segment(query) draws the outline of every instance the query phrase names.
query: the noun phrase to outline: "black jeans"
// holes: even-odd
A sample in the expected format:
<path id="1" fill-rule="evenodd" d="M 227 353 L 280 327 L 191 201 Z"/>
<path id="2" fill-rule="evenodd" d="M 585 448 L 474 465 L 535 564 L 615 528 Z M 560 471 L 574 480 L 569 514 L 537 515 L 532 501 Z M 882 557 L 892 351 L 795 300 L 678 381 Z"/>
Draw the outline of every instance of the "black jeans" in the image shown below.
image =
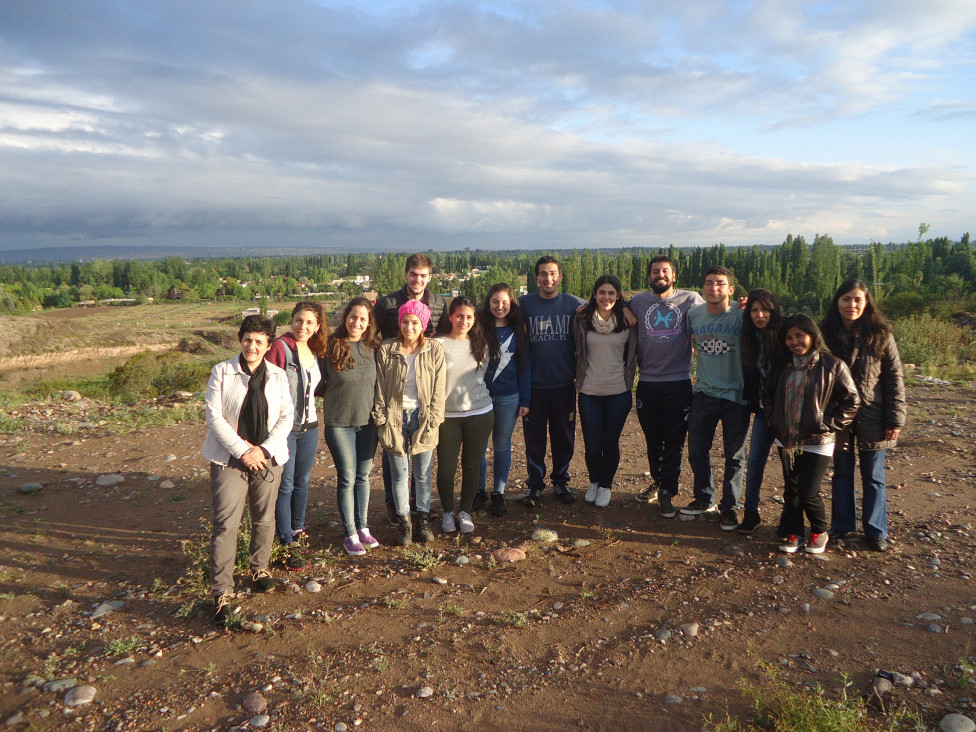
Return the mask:
<path id="1" fill-rule="evenodd" d="M 789 458 L 780 447 L 780 455 L 783 465 L 784 487 L 784 505 L 780 521 L 778 536 L 782 538 L 794 534 L 802 539 L 804 535 L 804 514 L 809 521 L 812 533 L 824 533 L 829 529 L 824 502 L 819 493 L 822 480 L 831 461 L 831 456 L 807 452 L 798 452 L 793 457 L 792 465 L 788 465 Z"/>
<path id="2" fill-rule="evenodd" d="M 555 485 L 568 485 L 570 480 L 569 468 L 575 445 L 576 411 L 576 390 L 574 384 L 551 389 L 532 389 L 529 414 L 523 418 L 523 428 L 528 476 L 527 484 L 531 488 L 543 489 L 546 472 L 545 463 L 547 431 L 551 448 L 552 460 L 551 482 Z"/>
<path id="3" fill-rule="evenodd" d="M 639 422 L 645 437 L 650 472 L 653 480 L 659 485 L 661 490 L 672 496 L 677 495 L 683 448 L 688 428 L 688 412 L 692 401 L 693 391 L 691 379 L 678 381 L 658 382 L 639 381 L 636 390 L 636 409 Z"/>

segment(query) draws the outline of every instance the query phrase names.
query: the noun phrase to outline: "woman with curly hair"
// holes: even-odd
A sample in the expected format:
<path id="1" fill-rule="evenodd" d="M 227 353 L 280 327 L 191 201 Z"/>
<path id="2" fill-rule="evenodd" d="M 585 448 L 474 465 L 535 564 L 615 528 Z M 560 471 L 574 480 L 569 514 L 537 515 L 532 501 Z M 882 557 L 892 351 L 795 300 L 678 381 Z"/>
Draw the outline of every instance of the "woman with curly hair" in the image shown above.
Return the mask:
<path id="1" fill-rule="evenodd" d="M 832 483 L 831 535 L 837 540 L 856 529 L 855 466 L 859 463 L 862 487 L 862 523 L 865 537 L 872 550 L 884 552 L 888 547 L 888 531 L 884 464 L 885 450 L 895 446 L 906 419 L 906 404 L 903 371 L 899 352 L 888 321 L 877 307 L 868 286 L 859 280 L 851 279 L 842 283 L 828 307 L 821 326 L 828 348 L 849 366 L 860 395 L 861 406 L 852 426 L 839 436 L 834 458 L 834 473 Z"/>
<path id="2" fill-rule="evenodd" d="M 337 474 L 337 503 L 345 534 L 343 548 L 349 555 L 364 555 L 367 548 L 379 547 L 379 543 L 368 530 L 367 517 L 370 485 L 369 477 L 377 444 L 376 428 L 371 418 L 376 380 L 376 350 L 379 345 L 378 330 L 371 302 L 364 297 L 355 297 L 344 308 L 340 323 L 328 341 L 325 357 L 319 361 L 322 374 L 318 395 L 323 396 L 323 416 L 325 439 L 334 460 Z"/>

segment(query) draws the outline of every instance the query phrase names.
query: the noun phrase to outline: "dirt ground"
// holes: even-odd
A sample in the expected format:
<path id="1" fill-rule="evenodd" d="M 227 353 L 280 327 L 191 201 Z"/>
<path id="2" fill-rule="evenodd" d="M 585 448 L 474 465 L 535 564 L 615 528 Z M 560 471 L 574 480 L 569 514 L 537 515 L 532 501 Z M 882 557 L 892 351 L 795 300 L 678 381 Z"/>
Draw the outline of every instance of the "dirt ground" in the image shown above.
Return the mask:
<path id="1" fill-rule="evenodd" d="M 759 681 L 766 663 L 797 687 L 819 685 L 834 699 L 848 677 L 856 694 L 868 691 L 877 668 L 916 676 L 912 687 L 895 685 L 882 704 L 916 708 L 932 729 L 948 711 L 974 716 L 976 688 L 967 682 L 976 653 L 976 466 L 973 462 L 976 409 L 973 390 L 916 384 L 910 391 L 910 423 L 887 461 L 892 546 L 888 554 L 869 553 L 856 541 L 817 557 L 800 553 L 786 567 L 774 541 L 780 484 L 778 460 L 769 461 L 761 509 L 764 524 L 750 537 L 719 530 L 717 521 L 665 519 L 633 497 L 647 485 L 643 440 L 633 412 L 625 430 L 619 480 L 609 507 L 558 503 L 547 490 L 541 508 L 526 509 L 513 500 L 504 519 L 480 514 L 471 537 L 441 536 L 432 543 L 441 563 L 419 570 L 402 549 L 385 545 L 358 559 L 341 554 L 331 457 L 322 439 L 309 505 L 310 562 L 306 570 L 292 574 L 277 565 L 274 593 L 239 596 L 251 629 L 219 630 L 191 603 L 183 539 L 200 548 L 210 504 L 201 425 L 179 425 L 119 436 L 92 427 L 68 436 L 36 432 L 0 435 L 0 716 L 13 729 L 203 730 L 266 725 L 265 729 L 487 729 L 700 730 L 708 716 L 752 718 L 741 680 Z M 369 524 L 383 544 L 393 543 L 394 529 L 385 521 L 378 459 L 373 471 Z M 54 681 L 66 678 L 95 688 L 94 702 L 69 708 Z M 525 470 L 518 430 L 509 499 L 521 495 Z M 518 564 L 494 564 L 491 550 L 521 545 L 529 556 Z M 573 485 L 584 486 L 582 439 L 578 436 Z M 677 505 L 690 501 L 691 472 L 685 462 Z M 539 527 L 558 533 L 555 543 L 533 541 Z M 106 474 L 121 474 L 123 482 L 102 488 L 95 481 Z M 266 717 L 254 698 L 244 700 L 254 690 L 267 700 Z M 21 487 L 34 481 L 44 488 L 27 495 Z M 721 475 L 718 439 L 712 461 Z M 831 600 L 812 594 L 832 586 Z M 307 591 L 308 580 L 318 580 L 320 592 Z"/>

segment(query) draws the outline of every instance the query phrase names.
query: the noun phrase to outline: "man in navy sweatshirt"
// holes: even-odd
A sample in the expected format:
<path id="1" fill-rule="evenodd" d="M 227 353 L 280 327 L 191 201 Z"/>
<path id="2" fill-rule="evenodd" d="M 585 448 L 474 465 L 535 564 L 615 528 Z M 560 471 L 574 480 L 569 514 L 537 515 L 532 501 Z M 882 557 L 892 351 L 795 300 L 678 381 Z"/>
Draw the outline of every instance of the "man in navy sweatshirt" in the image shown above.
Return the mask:
<path id="1" fill-rule="evenodd" d="M 529 331 L 532 386 L 529 413 L 522 419 L 528 475 L 527 492 L 521 501 L 526 507 L 540 506 L 546 471 L 545 462 L 547 432 L 550 439 L 552 466 L 550 477 L 556 497 L 564 503 L 574 503 L 575 496 L 569 485 L 569 466 L 574 452 L 576 423 L 575 352 L 572 325 L 577 310 L 584 300 L 559 291 L 563 274 L 559 261 L 550 256 L 543 256 L 536 263 L 535 272 L 539 291 L 520 297 L 519 303 Z"/>

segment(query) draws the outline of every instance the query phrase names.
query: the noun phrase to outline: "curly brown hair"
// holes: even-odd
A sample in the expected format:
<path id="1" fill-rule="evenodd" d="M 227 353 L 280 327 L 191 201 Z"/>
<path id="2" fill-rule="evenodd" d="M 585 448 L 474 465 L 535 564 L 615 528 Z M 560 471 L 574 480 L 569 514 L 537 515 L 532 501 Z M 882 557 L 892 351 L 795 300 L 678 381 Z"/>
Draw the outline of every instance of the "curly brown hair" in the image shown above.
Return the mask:
<path id="1" fill-rule="evenodd" d="M 350 370 L 355 368 L 356 363 L 351 353 L 349 342 L 349 334 L 346 326 L 346 322 L 353 308 L 359 306 L 366 308 L 369 320 L 367 328 L 361 339 L 364 345 L 374 351 L 380 344 L 380 340 L 372 303 L 366 297 L 358 296 L 349 301 L 342 313 L 341 321 L 328 341 L 326 352 L 326 357 L 333 365 L 336 371 Z"/>

